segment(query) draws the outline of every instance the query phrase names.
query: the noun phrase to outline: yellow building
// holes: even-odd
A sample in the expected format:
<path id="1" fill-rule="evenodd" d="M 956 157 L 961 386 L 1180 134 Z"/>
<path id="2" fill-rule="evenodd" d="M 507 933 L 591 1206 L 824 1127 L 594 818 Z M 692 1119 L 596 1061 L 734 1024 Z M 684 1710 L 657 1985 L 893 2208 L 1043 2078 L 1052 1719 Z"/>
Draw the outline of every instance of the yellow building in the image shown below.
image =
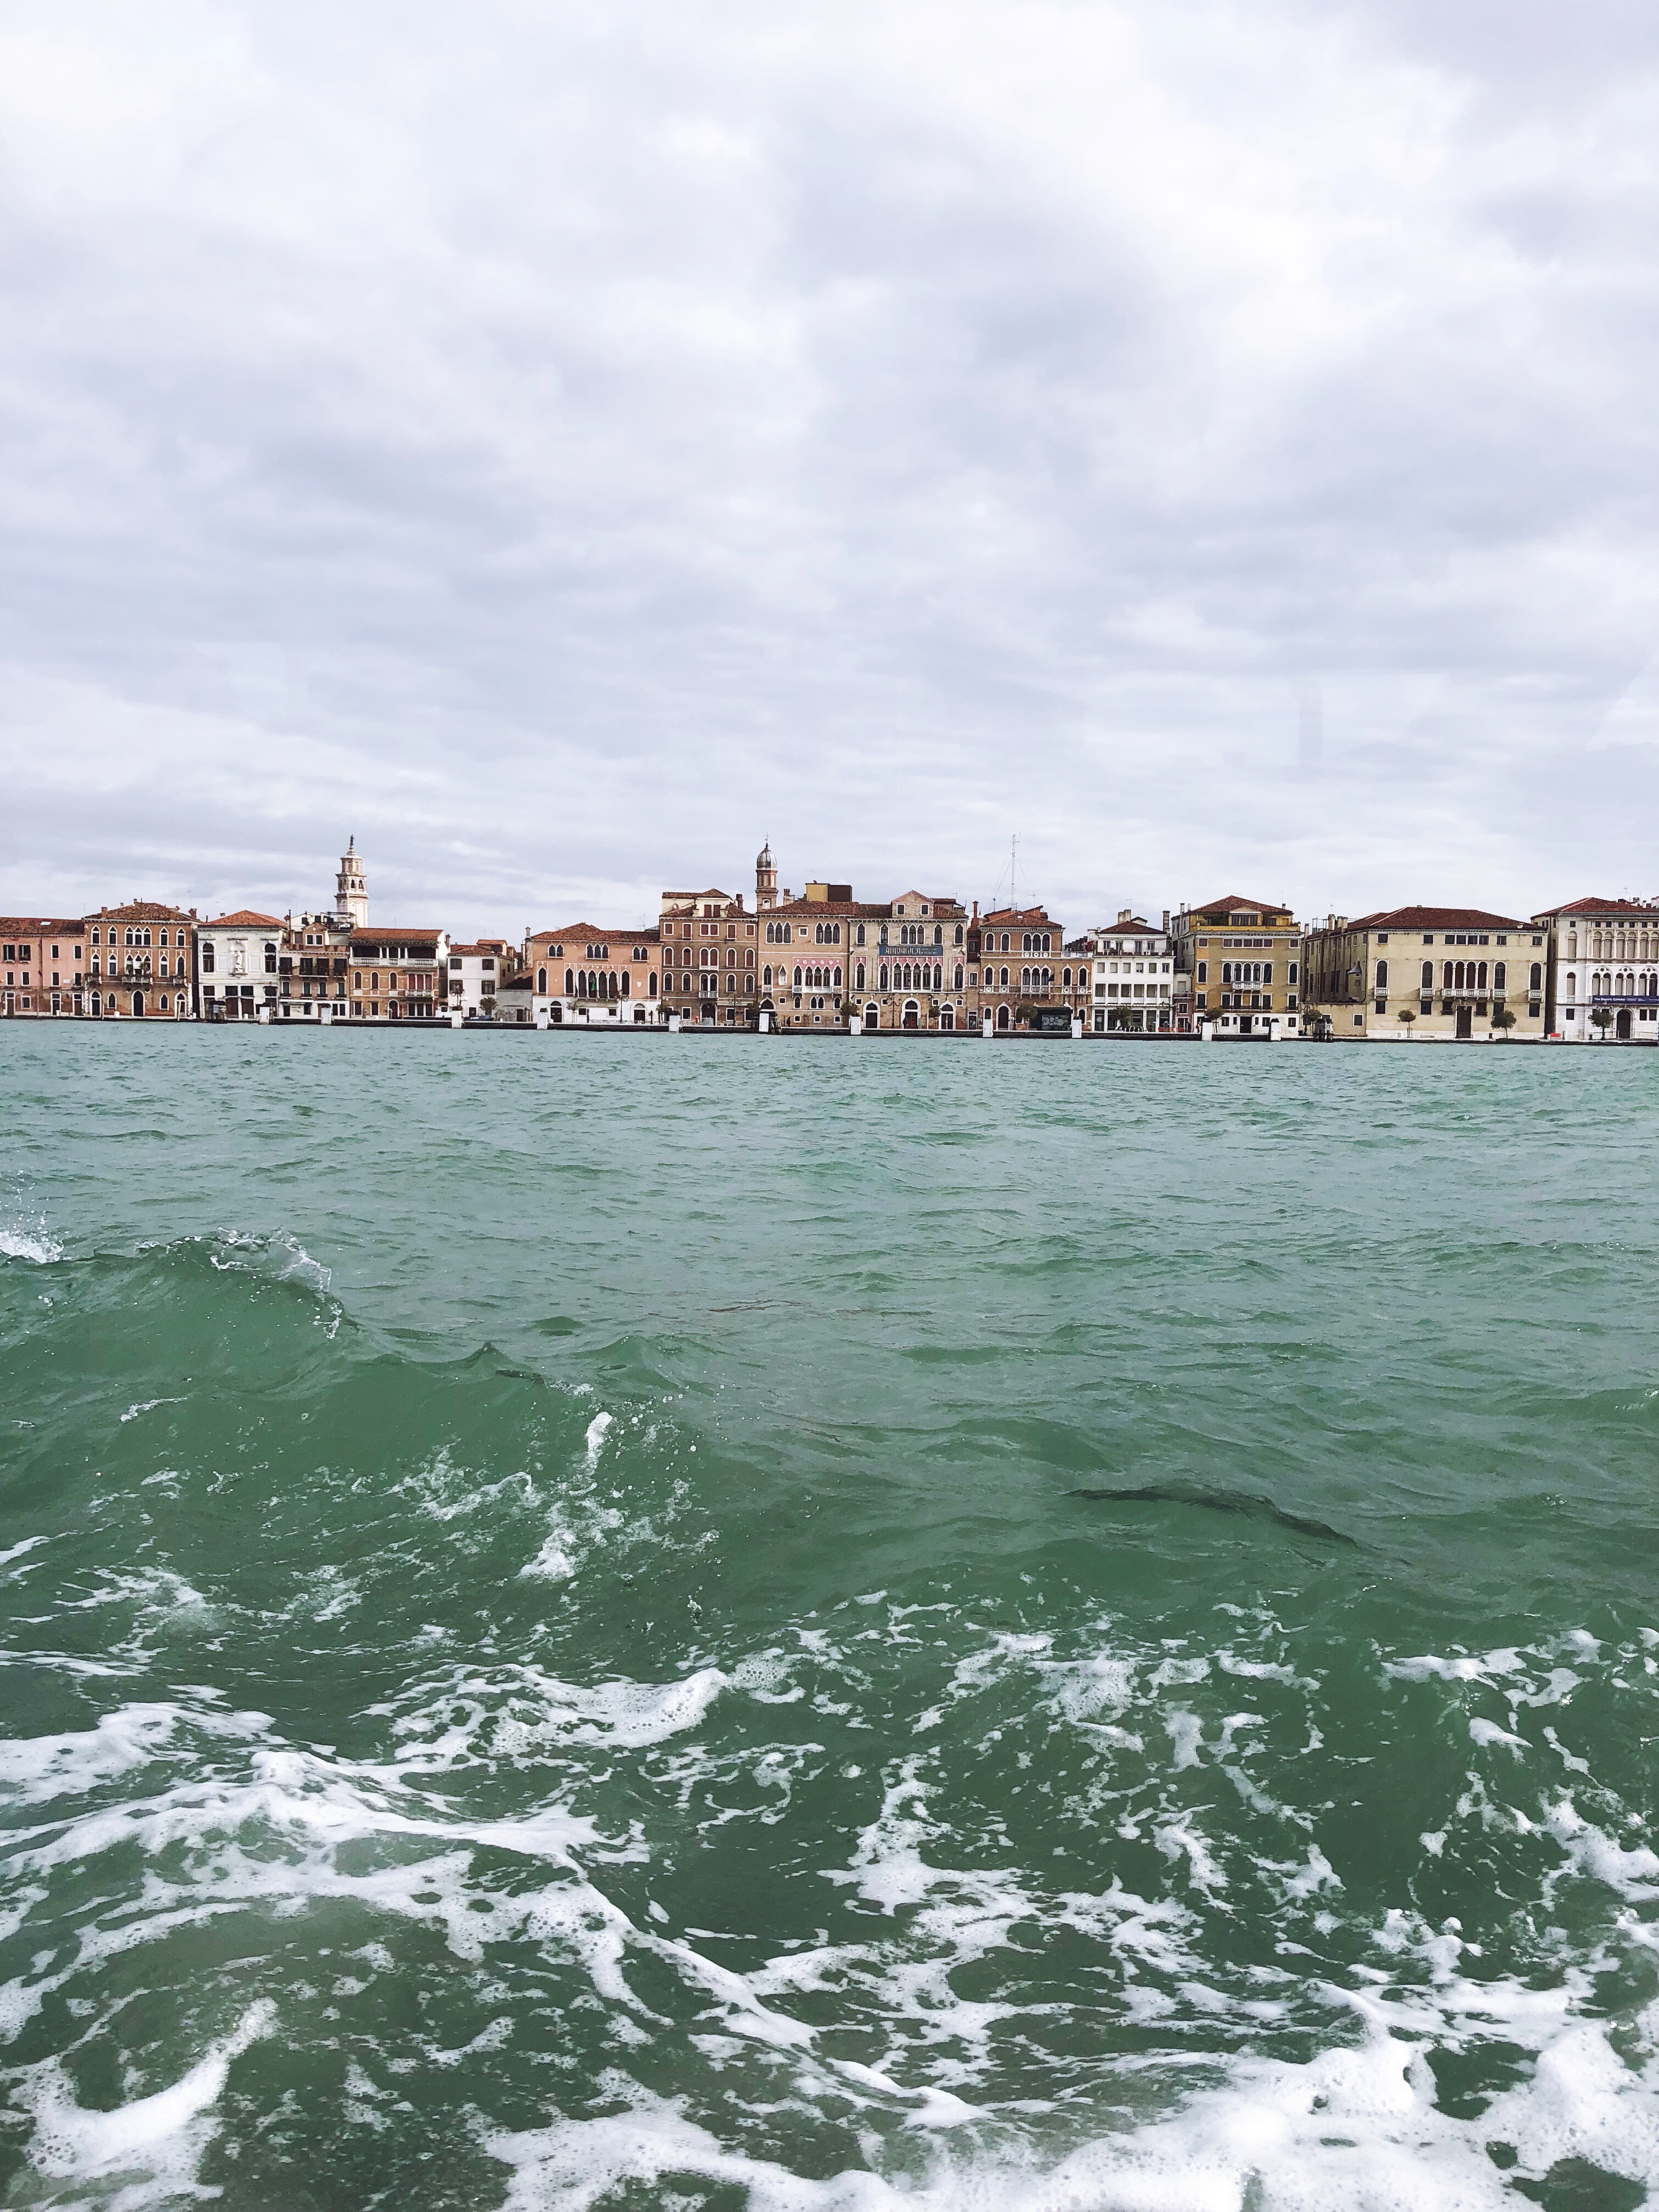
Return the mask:
<path id="1" fill-rule="evenodd" d="M 1194 1024 L 1209 1023 L 1216 1036 L 1232 1038 L 1271 1037 L 1275 1023 L 1287 1037 L 1301 1035 L 1301 934 L 1291 911 L 1280 904 L 1232 896 L 1182 910 L 1170 919 L 1176 972 L 1190 982 Z"/>
<path id="2" fill-rule="evenodd" d="M 1537 1038 L 1545 1035 L 1545 990 L 1547 933 L 1543 927 L 1477 909 L 1413 906 L 1349 920 L 1337 915 L 1305 935 L 1303 955 L 1306 1022 L 1334 1037 Z"/>

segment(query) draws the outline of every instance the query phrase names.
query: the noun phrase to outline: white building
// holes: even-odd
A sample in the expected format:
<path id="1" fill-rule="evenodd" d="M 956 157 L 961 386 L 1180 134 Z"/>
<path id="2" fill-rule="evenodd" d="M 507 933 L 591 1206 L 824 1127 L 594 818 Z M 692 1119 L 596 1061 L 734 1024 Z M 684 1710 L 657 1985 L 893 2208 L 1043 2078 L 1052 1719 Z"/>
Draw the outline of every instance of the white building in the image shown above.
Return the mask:
<path id="1" fill-rule="evenodd" d="M 1547 931 L 1549 952 L 1547 1030 L 1564 1041 L 1659 1043 L 1659 903 L 1586 896 L 1534 917 L 1534 924 Z"/>
<path id="2" fill-rule="evenodd" d="M 343 856 L 337 877 L 336 912 L 354 929 L 366 928 L 368 921 L 368 903 L 365 876 L 361 860 L 355 853 L 355 836 L 349 839 L 347 853 Z"/>
<path id="3" fill-rule="evenodd" d="M 1114 925 L 1093 927 L 1066 949 L 1092 955 L 1092 1009 L 1086 1018 L 1097 1035 L 1119 1030 L 1138 1033 L 1170 1032 L 1173 1022 L 1174 962 L 1168 927 L 1157 927 L 1123 908 Z"/>
<path id="4" fill-rule="evenodd" d="M 200 1015 L 206 1020 L 256 1020 L 259 1007 L 278 998 L 279 968 L 287 927 L 284 920 L 245 908 L 200 924 L 198 932 Z"/>
<path id="5" fill-rule="evenodd" d="M 514 973 L 516 964 L 507 941 L 489 939 L 470 943 L 451 943 L 447 955 L 447 1012 L 478 1018 L 494 1012 L 499 986 L 505 976 Z"/>

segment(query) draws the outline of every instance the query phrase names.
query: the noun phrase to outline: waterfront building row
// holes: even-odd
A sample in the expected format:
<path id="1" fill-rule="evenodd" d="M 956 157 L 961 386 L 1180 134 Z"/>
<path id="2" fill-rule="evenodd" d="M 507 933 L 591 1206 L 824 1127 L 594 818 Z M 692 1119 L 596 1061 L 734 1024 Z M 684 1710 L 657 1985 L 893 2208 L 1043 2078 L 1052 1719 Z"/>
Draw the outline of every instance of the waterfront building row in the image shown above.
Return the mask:
<path id="1" fill-rule="evenodd" d="M 913 888 L 888 901 L 857 901 L 848 883 L 809 882 L 799 896 L 781 889 L 769 846 L 757 857 L 753 900 L 722 888 L 665 890 L 654 924 L 617 927 L 580 919 L 509 939 L 453 940 L 441 927 L 370 923 L 367 877 L 353 839 L 341 861 L 332 908 L 295 918 L 243 908 L 210 919 L 160 902 L 127 901 L 77 918 L 0 917 L 0 1015 L 27 1017 L 369 1024 L 457 1019 L 515 1024 L 924 1032 L 1067 1033 L 1343 1039 L 1504 1038 L 1659 1042 L 1659 903 L 1583 898 L 1524 920 L 1472 907 L 1411 906 L 1302 927 L 1285 903 L 1235 895 L 1165 912 L 1157 925 L 1122 908 L 1115 921 L 1070 936 L 1041 902 L 991 908 Z"/>

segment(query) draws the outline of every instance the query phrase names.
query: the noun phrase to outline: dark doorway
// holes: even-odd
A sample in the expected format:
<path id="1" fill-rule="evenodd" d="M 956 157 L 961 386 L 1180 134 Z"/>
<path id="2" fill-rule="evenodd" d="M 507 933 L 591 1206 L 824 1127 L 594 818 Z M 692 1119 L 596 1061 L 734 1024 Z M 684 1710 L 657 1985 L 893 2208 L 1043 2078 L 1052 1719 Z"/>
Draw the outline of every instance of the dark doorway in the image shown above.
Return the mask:
<path id="1" fill-rule="evenodd" d="M 1619 1041 L 1629 1041 L 1632 1034 L 1632 1016 L 1629 1009 L 1619 1010 L 1616 1016 L 1615 1034 Z"/>
<path id="2" fill-rule="evenodd" d="M 131 1011 L 134 1018 L 143 1018 L 145 1008 L 143 994 L 140 992 L 133 994 L 131 1004 Z"/>
<path id="3" fill-rule="evenodd" d="M 1473 1033 L 1473 1009 L 1466 1005 L 1457 1007 L 1455 1014 L 1455 1036 L 1460 1039 L 1470 1039 Z"/>
<path id="4" fill-rule="evenodd" d="M 1249 1014 L 1240 1016 L 1239 1025 L 1239 1034 L 1242 1038 L 1253 1035 L 1254 1018 Z"/>

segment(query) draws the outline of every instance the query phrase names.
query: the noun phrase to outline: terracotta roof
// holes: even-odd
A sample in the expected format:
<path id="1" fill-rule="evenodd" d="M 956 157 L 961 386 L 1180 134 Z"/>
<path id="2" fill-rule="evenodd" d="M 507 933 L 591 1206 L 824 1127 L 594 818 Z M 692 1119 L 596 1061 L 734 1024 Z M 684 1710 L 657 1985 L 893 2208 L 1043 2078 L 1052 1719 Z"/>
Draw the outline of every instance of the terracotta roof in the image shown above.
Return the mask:
<path id="1" fill-rule="evenodd" d="M 1103 937 L 1123 935 L 1161 935 L 1166 933 L 1158 927 L 1139 918 L 1133 918 L 1123 921 L 1092 926 L 1089 935 Z"/>
<path id="2" fill-rule="evenodd" d="M 1446 908 L 1422 906 L 1410 906 L 1354 918 L 1346 925 L 1350 930 L 1396 929 L 1407 932 L 1415 929 L 1447 931 L 1492 930 L 1517 933 L 1528 926 L 1514 918 L 1472 908 Z"/>
<path id="3" fill-rule="evenodd" d="M 112 918 L 123 921 L 167 921 L 194 924 L 196 917 L 185 910 L 161 902 L 147 901 L 136 901 L 126 904 L 100 908 L 98 911 L 85 917 L 88 921 Z"/>
<path id="4" fill-rule="evenodd" d="M 811 901 L 799 899 L 757 910 L 762 921 L 808 919 L 824 916 L 871 920 L 890 920 L 892 913 L 892 902 Z"/>
<path id="5" fill-rule="evenodd" d="M 1190 911 L 1194 915 L 1200 916 L 1235 909 L 1248 909 L 1261 914 L 1276 914 L 1289 915 L 1293 911 L 1287 902 L 1263 901 L 1238 895 L 1225 895 L 1219 898 L 1197 902 Z"/>
<path id="6" fill-rule="evenodd" d="M 199 925 L 204 927 L 245 927 L 278 929 L 285 926 L 282 919 L 248 909 L 240 909 Z"/>
<path id="7" fill-rule="evenodd" d="M 1006 908 L 989 911 L 981 917 L 981 925 L 1036 927 L 1053 928 L 1058 927 L 1042 905 L 1024 909 Z"/>
<path id="8" fill-rule="evenodd" d="M 383 924 L 351 929 L 351 940 L 397 939 L 436 939 L 444 932 L 430 926 Z"/>
<path id="9" fill-rule="evenodd" d="M 74 934 L 86 926 L 82 921 L 46 917 L 0 916 L 0 930 L 15 936 L 33 935 Z"/>
<path id="10" fill-rule="evenodd" d="M 649 942 L 659 938 L 659 924 L 610 926 L 598 925 L 587 921 L 579 920 L 559 927 L 532 932 L 531 943 L 536 944 L 557 940 L 591 940 L 615 945 Z"/>
<path id="11" fill-rule="evenodd" d="M 1540 921 L 1553 915 L 1606 915 L 1613 917 L 1629 915 L 1650 919 L 1659 917 L 1659 903 L 1623 899 L 1599 899 L 1586 897 L 1540 911 L 1533 919 Z"/>

